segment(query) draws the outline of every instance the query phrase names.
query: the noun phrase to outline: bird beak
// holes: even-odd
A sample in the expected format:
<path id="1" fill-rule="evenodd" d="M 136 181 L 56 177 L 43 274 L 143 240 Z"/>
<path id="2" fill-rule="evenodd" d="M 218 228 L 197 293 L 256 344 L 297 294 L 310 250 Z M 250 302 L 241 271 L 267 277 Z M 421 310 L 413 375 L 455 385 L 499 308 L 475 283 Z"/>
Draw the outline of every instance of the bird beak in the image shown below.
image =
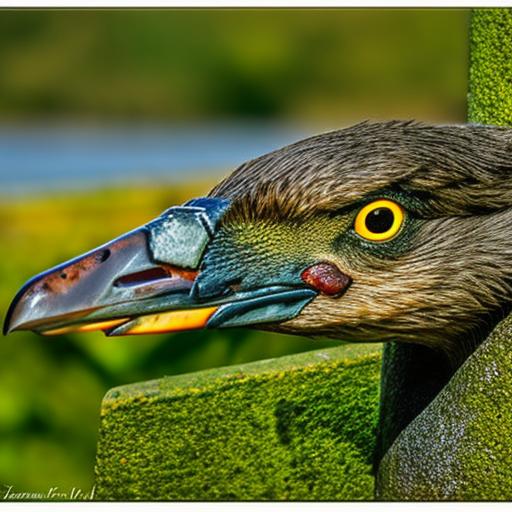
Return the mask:
<path id="1" fill-rule="evenodd" d="M 13 300 L 5 319 L 4 335 L 16 330 L 30 330 L 46 335 L 102 330 L 110 336 L 172 332 L 203 328 L 212 328 L 280 322 L 294 317 L 317 295 L 316 291 L 304 286 L 269 286 L 254 290 L 223 294 L 224 286 L 219 281 L 219 295 L 213 299 L 203 300 L 194 291 L 194 284 L 200 272 L 201 264 L 209 243 L 215 234 L 218 223 L 229 206 L 229 201 L 217 198 L 198 198 L 180 207 L 172 207 L 156 219 L 141 227 L 81 256 L 38 275 L 24 285 Z"/>

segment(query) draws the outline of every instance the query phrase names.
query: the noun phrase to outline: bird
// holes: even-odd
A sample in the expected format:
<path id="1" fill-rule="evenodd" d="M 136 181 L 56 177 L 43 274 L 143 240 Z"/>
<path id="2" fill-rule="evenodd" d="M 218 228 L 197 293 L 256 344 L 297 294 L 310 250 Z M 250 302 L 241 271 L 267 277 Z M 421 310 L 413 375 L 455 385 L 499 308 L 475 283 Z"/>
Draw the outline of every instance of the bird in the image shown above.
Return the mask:
<path id="1" fill-rule="evenodd" d="M 383 482 L 396 481 L 401 470 L 409 476 L 416 460 L 406 460 L 405 469 L 381 462 L 386 453 L 394 457 L 412 437 L 426 454 L 432 449 L 422 424 L 440 424 L 442 445 L 450 464 L 458 460 L 459 434 L 447 440 L 442 425 L 451 424 L 464 408 L 456 403 L 457 390 L 449 389 L 450 409 L 426 407 L 440 392 L 501 319 L 510 313 L 512 301 L 512 129 L 474 124 L 435 125 L 413 121 L 367 122 L 310 137 L 243 163 L 204 196 L 170 208 L 154 220 L 95 249 L 33 277 L 15 295 L 4 321 L 4 334 L 26 329 L 45 335 L 102 330 L 108 337 L 242 326 L 285 333 L 328 337 L 349 342 L 385 342 L 379 426 L 373 468 Z M 497 443 L 484 446 L 491 457 L 501 456 Z M 448 472 L 447 496 L 457 488 Z M 493 476 L 490 481 L 506 489 L 505 483 Z M 425 465 L 418 463 L 417 473 L 425 472 Z M 435 427 L 431 437 L 438 443 Z"/>
<path id="2" fill-rule="evenodd" d="M 94 250 L 36 276 L 22 287 L 10 306 L 3 332 L 26 329 L 49 335 L 77 331 L 102 330 L 111 336 L 239 326 L 310 336 L 321 336 L 352 342 L 390 342 L 420 344 L 440 353 L 455 364 L 469 355 L 491 329 L 509 311 L 512 298 L 512 241 L 509 230 L 512 220 L 512 129 L 470 124 L 437 125 L 412 121 L 365 122 L 307 138 L 246 162 L 215 186 L 206 197 L 194 199 L 183 205 L 169 208 L 159 218 Z"/>

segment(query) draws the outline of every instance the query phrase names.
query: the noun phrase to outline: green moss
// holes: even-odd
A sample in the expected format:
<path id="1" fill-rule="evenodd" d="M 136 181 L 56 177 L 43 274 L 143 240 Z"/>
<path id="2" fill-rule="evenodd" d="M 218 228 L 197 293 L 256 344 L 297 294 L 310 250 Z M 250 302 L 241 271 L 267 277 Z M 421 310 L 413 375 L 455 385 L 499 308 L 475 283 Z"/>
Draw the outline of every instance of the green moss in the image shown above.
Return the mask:
<path id="1" fill-rule="evenodd" d="M 336 348 L 232 367 L 167 378 L 111 390 L 104 399 L 96 472 L 97 497 L 101 499 L 141 499 L 152 500 L 285 499 L 360 500 L 373 498 L 374 486 L 371 465 L 377 416 L 380 357 L 380 345 L 364 345 Z"/>
<path id="2" fill-rule="evenodd" d="M 397 437 L 410 423 L 436 396 L 447 383 L 453 375 L 455 370 L 449 363 L 445 355 L 441 353 L 424 346 L 413 344 L 386 343 L 383 352 L 383 361 L 381 374 L 380 405 L 380 417 L 377 438 L 376 455 L 375 460 L 377 464 L 393 443 Z"/>
<path id="3" fill-rule="evenodd" d="M 512 430 L 512 355 L 510 340 L 512 336 L 512 315 L 497 326 L 486 341 L 475 351 L 431 404 L 402 432 L 384 458 L 379 471 L 379 497 L 383 499 L 412 500 L 512 500 L 512 447 L 510 438 Z"/>
<path id="4" fill-rule="evenodd" d="M 512 10 L 504 7 L 499 9 L 476 9 L 472 11 L 471 26 L 470 61 L 468 106 L 468 119 L 472 122 L 484 124 L 505 126 L 512 124 Z"/>

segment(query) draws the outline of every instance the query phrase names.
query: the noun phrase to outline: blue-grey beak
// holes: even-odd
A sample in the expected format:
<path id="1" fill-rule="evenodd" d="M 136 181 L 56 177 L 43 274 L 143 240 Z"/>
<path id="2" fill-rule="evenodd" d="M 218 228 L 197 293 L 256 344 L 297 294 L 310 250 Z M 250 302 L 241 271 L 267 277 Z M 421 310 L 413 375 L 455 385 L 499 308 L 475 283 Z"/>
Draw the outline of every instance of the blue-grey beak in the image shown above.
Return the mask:
<path id="1" fill-rule="evenodd" d="M 256 290 L 234 292 L 228 295 L 218 292 L 220 296 L 203 301 L 192 292 L 194 283 L 200 271 L 203 258 L 223 216 L 229 207 L 229 201 L 221 198 L 198 198 L 178 207 L 172 207 L 155 220 L 81 256 L 38 275 L 24 285 L 13 300 L 4 322 L 4 334 L 17 330 L 29 330 L 48 335 L 79 331 L 103 330 L 110 335 L 155 333 L 211 327 L 223 327 L 281 322 L 296 316 L 316 295 L 316 291 L 306 286 L 263 286 Z"/>

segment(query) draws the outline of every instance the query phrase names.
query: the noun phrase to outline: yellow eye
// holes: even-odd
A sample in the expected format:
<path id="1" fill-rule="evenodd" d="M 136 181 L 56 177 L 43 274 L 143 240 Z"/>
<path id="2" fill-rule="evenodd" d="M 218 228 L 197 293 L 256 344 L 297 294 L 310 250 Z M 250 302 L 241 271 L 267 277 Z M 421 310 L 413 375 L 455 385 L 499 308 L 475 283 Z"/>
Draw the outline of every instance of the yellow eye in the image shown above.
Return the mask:
<path id="1" fill-rule="evenodd" d="M 354 228 L 357 234 L 370 241 L 382 242 L 390 239 L 396 235 L 403 223 L 404 217 L 404 210 L 400 205 L 392 201 L 385 199 L 379 199 L 367 205 L 360 210 L 355 220 Z"/>

